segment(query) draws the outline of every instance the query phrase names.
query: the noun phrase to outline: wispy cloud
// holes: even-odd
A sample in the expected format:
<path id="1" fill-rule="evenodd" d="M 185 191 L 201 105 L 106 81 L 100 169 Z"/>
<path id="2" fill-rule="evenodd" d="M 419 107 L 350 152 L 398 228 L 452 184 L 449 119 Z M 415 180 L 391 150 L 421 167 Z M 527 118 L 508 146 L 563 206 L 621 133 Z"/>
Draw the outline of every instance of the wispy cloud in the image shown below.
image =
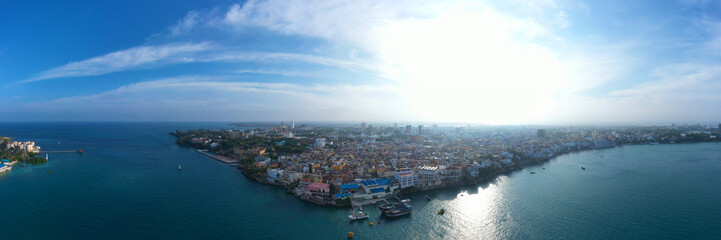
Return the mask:
<path id="1" fill-rule="evenodd" d="M 171 44 L 156 46 L 143 46 L 135 47 L 110 53 L 100 56 L 77 62 L 72 62 L 60 67 L 41 72 L 35 77 L 22 81 L 24 83 L 56 78 L 60 78 L 90 76 L 96 76 L 116 72 L 136 69 L 149 66 L 155 64 L 164 64 L 186 62 L 193 62 L 192 54 L 213 49 L 213 45 L 205 41 L 201 43 Z"/>
<path id="2" fill-rule="evenodd" d="M 285 71 L 269 70 L 254 70 L 244 69 L 246 70 L 241 70 L 235 71 L 235 73 L 244 74 L 257 74 L 278 75 L 290 77 L 319 77 L 323 76 L 319 73 L 315 72 L 289 71 Z"/>
<path id="3" fill-rule="evenodd" d="M 81 107 L 86 111 L 101 111 L 110 108 L 130 114 L 147 113 L 151 118 L 160 112 L 167 115 L 163 119 L 169 118 L 187 120 L 212 119 L 222 115 L 221 119 L 231 119 L 239 117 L 258 120 L 273 120 L 287 116 L 295 116 L 296 120 L 314 120 L 316 115 L 332 116 L 327 120 L 345 120 L 356 118 L 383 120 L 391 111 L 393 116 L 400 119 L 409 116 L 407 111 L 403 111 L 404 104 L 400 97 L 396 88 L 385 86 L 321 85 L 307 85 L 284 83 L 268 83 L 235 81 L 234 77 L 218 76 L 182 76 L 129 84 L 96 94 L 67 97 L 30 105 L 31 107 L 45 109 L 49 111 L 75 111 Z"/>

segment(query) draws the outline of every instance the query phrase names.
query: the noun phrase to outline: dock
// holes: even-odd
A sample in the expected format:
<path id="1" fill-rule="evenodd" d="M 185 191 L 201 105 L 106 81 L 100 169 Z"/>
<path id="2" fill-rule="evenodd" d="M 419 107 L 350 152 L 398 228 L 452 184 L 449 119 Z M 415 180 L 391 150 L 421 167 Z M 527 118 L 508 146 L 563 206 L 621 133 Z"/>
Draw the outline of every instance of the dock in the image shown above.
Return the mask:
<path id="1" fill-rule="evenodd" d="M 197 150 L 197 152 L 222 162 L 228 164 L 232 164 L 237 163 L 240 161 L 226 157 L 212 154 L 207 151 L 209 150 Z"/>

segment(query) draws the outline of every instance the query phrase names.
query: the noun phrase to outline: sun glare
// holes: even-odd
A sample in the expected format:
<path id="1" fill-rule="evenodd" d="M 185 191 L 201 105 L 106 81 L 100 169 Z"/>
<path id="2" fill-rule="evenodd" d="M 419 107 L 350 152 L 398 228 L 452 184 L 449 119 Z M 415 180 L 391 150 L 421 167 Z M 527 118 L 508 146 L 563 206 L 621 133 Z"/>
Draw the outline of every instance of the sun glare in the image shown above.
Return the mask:
<path id="1" fill-rule="evenodd" d="M 430 121 L 456 121 L 495 124 L 509 124 L 536 121 L 552 111 L 554 93 L 563 86 L 564 76 L 562 65 L 548 49 L 535 44 L 527 44 L 513 38 L 514 27 L 508 19 L 492 12 L 471 13 L 461 10 L 453 10 L 432 19 L 415 19 L 391 24 L 382 30 L 381 58 L 391 66 L 389 70 L 403 90 L 401 94 L 406 98 L 413 112 Z"/>

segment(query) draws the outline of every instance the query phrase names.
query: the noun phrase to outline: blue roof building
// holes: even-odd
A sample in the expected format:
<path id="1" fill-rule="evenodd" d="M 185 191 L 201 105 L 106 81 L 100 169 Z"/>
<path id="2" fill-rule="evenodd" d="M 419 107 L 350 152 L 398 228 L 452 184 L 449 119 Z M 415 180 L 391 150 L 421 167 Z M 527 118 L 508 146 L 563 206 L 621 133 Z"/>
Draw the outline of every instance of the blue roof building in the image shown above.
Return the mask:
<path id="1" fill-rule="evenodd" d="M 390 185 L 390 180 L 389 180 L 385 178 L 382 178 L 378 179 L 364 180 L 361 182 L 364 186 L 368 187 L 385 186 Z"/>
<path id="2" fill-rule="evenodd" d="M 345 184 L 339 185 L 341 191 L 345 191 L 357 189 L 359 188 L 359 185 L 356 183 L 352 183 L 354 184 Z"/>
<path id="3" fill-rule="evenodd" d="M 340 199 L 350 197 L 350 193 L 339 193 L 334 195 L 335 199 Z"/>
<path id="4" fill-rule="evenodd" d="M 9 163 L 9 160 L 7 159 L 4 159 L 0 160 L 2 163 Z"/>
<path id="5" fill-rule="evenodd" d="M 375 193 L 384 192 L 385 190 L 385 188 L 379 187 L 380 188 L 375 188 L 371 189 L 371 193 Z"/>

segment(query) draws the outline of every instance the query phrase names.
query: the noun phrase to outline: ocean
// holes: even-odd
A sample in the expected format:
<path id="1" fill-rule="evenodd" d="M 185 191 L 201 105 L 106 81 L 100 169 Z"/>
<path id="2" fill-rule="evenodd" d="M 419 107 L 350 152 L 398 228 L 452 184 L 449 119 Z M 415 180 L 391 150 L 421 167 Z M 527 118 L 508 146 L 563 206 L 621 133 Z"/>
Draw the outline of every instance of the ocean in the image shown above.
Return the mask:
<path id="1" fill-rule="evenodd" d="M 243 176 L 239 170 L 197 153 L 194 149 L 178 147 L 170 133 L 175 130 L 233 128 L 225 123 L 38 123 L 0 123 L 0 133 L 18 140 L 33 140 L 44 150 L 84 150 L 84 154 L 70 153 L 50 153 L 48 164 L 22 167 L 17 164 L 11 172 L 0 174 L 0 239 L 345 239 L 347 232 L 354 232 L 357 239 L 721 239 L 721 143 L 628 146 L 563 155 L 545 163 L 504 175 L 479 185 L 436 190 L 405 196 L 414 200 L 414 209 L 409 217 L 385 220 L 374 206 L 365 206 L 371 219 L 359 222 L 348 222 L 349 209 L 314 205 L 300 200 L 277 187 L 258 184 Z M 435 214 L 441 207 L 447 210 L 445 215 Z M 422 195 L 429 195 L 433 200 L 425 201 Z M 369 221 L 383 221 L 370 227 Z M 177 171 L 178 164 L 182 164 L 183 170 Z"/>

